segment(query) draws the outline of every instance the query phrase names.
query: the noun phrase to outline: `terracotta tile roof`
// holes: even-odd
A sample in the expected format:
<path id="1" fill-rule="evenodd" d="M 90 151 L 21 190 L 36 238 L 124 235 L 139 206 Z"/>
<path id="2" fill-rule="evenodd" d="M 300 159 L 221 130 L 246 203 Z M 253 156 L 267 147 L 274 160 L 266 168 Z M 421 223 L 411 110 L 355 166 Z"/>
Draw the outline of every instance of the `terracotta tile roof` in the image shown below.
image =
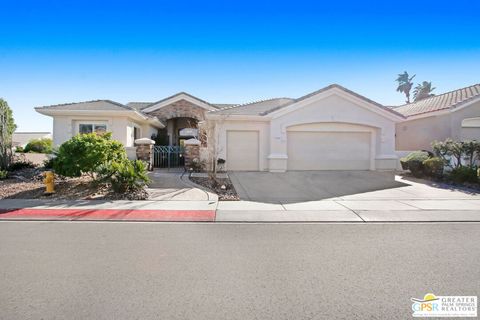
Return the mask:
<path id="1" fill-rule="evenodd" d="M 412 103 L 393 108 L 393 109 L 407 117 L 447 109 L 453 109 L 462 105 L 472 100 L 480 97 L 480 84 L 476 84 L 471 86 L 459 89 L 438 95 Z"/>

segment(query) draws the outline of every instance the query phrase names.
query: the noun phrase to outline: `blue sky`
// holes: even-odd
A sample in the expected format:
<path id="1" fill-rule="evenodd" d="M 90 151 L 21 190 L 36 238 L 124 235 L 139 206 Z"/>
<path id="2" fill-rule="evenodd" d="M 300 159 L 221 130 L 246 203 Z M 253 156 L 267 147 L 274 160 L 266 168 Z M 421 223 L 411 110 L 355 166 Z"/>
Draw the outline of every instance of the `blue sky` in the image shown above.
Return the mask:
<path id="1" fill-rule="evenodd" d="M 476 0 L 438 1 L 336 1 L 329 3 L 299 1 L 180 1 L 73 1 L 0 1 L 0 96 L 9 102 L 21 131 L 51 131 L 52 120 L 33 111 L 36 106 L 96 99 L 109 99 L 124 103 L 131 101 L 155 101 L 180 91 L 185 91 L 214 103 L 239 103 L 278 96 L 297 97 L 333 83 L 338 83 L 385 105 L 403 104 L 404 97 L 396 92 L 395 75 L 406 70 L 417 75 L 417 81 L 431 80 L 439 93 L 480 82 L 480 2 Z"/>

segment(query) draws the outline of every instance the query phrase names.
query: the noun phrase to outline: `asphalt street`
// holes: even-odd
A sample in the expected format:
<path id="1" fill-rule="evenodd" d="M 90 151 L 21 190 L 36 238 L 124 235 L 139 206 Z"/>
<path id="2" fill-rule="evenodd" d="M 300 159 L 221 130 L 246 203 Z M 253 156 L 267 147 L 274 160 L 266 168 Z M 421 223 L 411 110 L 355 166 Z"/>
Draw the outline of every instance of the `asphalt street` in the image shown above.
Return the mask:
<path id="1" fill-rule="evenodd" d="M 411 297 L 422 298 L 428 291 L 438 295 L 480 295 L 480 223 L 398 224 L 253 224 L 77 222 L 4 222 L 0 223 L 0 319 L 288 319 L 411 319 Z"/>

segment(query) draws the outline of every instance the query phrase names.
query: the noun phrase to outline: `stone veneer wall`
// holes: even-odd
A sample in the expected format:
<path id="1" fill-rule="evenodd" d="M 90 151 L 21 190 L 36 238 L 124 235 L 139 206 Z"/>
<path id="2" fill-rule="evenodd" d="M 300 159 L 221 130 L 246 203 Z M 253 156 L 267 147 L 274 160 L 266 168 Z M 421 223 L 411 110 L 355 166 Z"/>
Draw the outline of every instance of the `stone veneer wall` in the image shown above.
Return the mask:
<path id="1" fill-rule="evenodd" d="M 153 116 L 157 116 L 160 121 L 164 122 L 169 119 L 176 118 L 186 117 L 187 118 L 193 118 L 200 121 L 205 119 L 205 114 L 207 110 L 185 100 L 180 100 L 178 101 L 154 111 L 150 112 L 149 115 Z"/>
<path id="2" fill-rule="evenodd" d="M 142 145 L 137 145 L 136 150 L 137 159 L 139 160 L 146 161 L 148 164 L 148 170 L 153 170 L 153 145 L 149 144 L 140 144 Z"/>
<path id="3" fill-rule="evenodd" d="M 187 169 L 191 168 L 193 163 L 194 159 L 197 159 L 197 161 L 200 161 L 200 149 L 199 145 L 186 145 L 185 148 L 185 155 L 184 153 L 185 161 L 185 166 Z"/>

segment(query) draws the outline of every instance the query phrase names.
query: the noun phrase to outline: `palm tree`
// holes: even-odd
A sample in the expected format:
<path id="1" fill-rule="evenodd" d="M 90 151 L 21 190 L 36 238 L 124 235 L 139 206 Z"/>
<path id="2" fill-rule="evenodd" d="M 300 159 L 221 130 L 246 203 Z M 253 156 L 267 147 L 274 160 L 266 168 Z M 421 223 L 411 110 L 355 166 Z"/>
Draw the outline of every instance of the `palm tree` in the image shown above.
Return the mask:
<path id="1" fill-rule="evenodd" d="M 431 82 L 423 81 L 422 84 L 419 84 L 415 87 L 414 92 L 414 102 L 436 95 L 431 92 L 436 89 L 433 87 Z"/>
<path id="2" fill-rule="evenodd" d="M 398 83 L 397 91 L 405 94 L 406 98 L 406 103 L 410 103 L 410 92 L 413 86 L 413 81 L 412 83 L 413 78 L 417 75 L 412 75 L 414 76 L 410 77 L 406 70 L 403 74 L 398 74 L 398 78 L 396 80 Z"/>

